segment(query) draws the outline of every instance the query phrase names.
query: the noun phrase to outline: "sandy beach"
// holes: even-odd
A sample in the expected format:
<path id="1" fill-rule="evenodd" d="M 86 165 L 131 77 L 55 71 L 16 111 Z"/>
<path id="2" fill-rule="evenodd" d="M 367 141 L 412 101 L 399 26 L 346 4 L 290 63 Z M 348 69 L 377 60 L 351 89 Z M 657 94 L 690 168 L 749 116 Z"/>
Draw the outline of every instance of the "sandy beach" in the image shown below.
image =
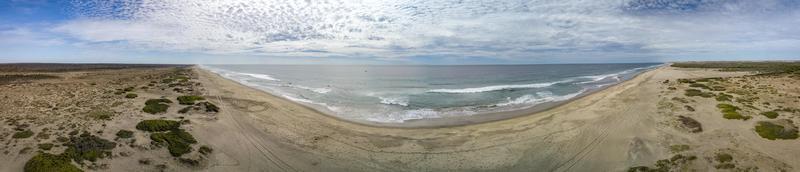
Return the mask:
<path id="1" fill-rule="evenodd" d="M 191 91 L 177 92 L 165 84 L 156 84 L 148 89 L 136 89 L 138 97 L 130 100 L 106 95 L 124 103 L 110 109 L 116 113 L 108 120 L 89 120 L 78 128 L 98 132 L 91 134 L 118 143 L 107 158 L 78 167 L 92 171 L 388 171 L 625 171 L 632 167 L 645 166 L 653 168 L 666 159 L 668 168 L 677 171 L 693 170 L 702 171 L 727 170 L 792 171 L 800 164 L 800 144 L 795 140 L 771 140 L 760 137 L 752 128 L 761 121 L 798 120 L 798 111 L 779 112 L 780 117 L 772 119 L 759 115 L 760 109 L 775 109 L 779 107 L 797 107 L 800 90 L 794 87 L 800 80 L 792 76 L 747 76 L 750 72 L 723 72 L 712 69 L 689 69 L 664 66 L 641 74 L 632 79 L 544 111 L 506 119 L 482 122 L 480 117 L 448 121 L 470 125 L 421 128 L 367 125 L 338 119 L 296 103 L 235 82 L 196 67 L 187 68 Z M 39 133 L 47 128 L 58 129 L 59 124 L 79 121 L 66 116 L 54 121 L 43 118 L 18 117 L 9 105 L 1 112 L 5 116 L 2 139 L 6 144 L 0 171 L 21 171 L 26 161 L 35 155 L 35 151 L 20 152 L 28 145 L 44 142 L 56 142 L 54 138 L 15 139 L 8 136 L 18 132 L 11 123 L 35 124 L 22 129 Z M 748 120 L 724 119 L 714 98 L 686 96 L 684 90 L 693 88 L 677 79 L 697 80 L 716 77 L 727 78 L 714 83 L 731 91 L 746 85 L 773 91 L 748 95 L 735 95 L 736 98 L 759 97 L 754 104 L 736 100 L 730 103 L 742 106 L 741 112 Z M 112 78 L 124 87 L 129 83 L 145 84 L 173 71 L 170 67 L 156 70 L 127 69 L 102 71 L 103 76 L 87 71 L 48 73 L 63 78 L 38 80 L 21 87 L 17 84 L 2 86 L 7 105 L 38 87 L 37 83 L 57 83 L 69 76 L 76 78 L 92 74 L 96 78 Z M 135 125 L 143 119 L 187 120 L 180 126 L 197 140 L 190 153 L 174 157 L 164 147 L 154 146 L 148 138 L 152 133 L 137 131 Z M 146 99 L 166 98 L 171 99 L 185 94 L 202 95 L 206 101 L 217 105 L 221 111 L 212 113 L 199 111 L 179 113 L 179 108 L 172 107 L 163 114 L 154 115 L 140 111 Z M 134 130 L 134 141 L 117 138 L 113 135 L 120 129 Z M 72 129 L 62 129 L 51 132 L 53 137 L 65 135 Z M 198 153 L 200 145 L 214 148 L 212 153 Z M 730 156 L 733 160 L 719 160 L 722 154 Z M 42 151 L 57 154 L 61 148 Z M 83 80 L 75 80 L 91 89 Z M 173 102 L 170 106 L 184 107 Z"/>

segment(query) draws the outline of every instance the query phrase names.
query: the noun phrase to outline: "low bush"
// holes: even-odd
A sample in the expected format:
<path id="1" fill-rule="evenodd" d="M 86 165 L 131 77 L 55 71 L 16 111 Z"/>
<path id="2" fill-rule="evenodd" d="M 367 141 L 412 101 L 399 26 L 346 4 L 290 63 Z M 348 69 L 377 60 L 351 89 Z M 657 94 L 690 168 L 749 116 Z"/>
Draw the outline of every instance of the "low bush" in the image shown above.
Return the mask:
<path id="1" fill-rule="evenodd" d="M 690 146 L 688 145 L 671 145 L 670 147 L 670 151 L 674 153 L 682 152 L 685 151 L 690 150 Z"/>
<path id="2" fill-rule="evenodd" d="M 700 90 L 694 89 L 686 89 L 685 91 L 685 95 L 691 97 L 698 96 L 707 98 L 715 96 L 713 95 L 715 94 L 708 92 L 704 92 Z"/>
<path id="3" fill-rule="evenodd" d="M 17 132 L 12 135 L 12 138 L 19 139 L 28 138 L 34 135 L 34 134 L 35 133 L 30 130 L 24 130 L 26 131 L 21 131 Z"/>
<path id="4" fill-rule="evenodd" d="M 759 113 L 762 115 L 768 118 L 773 119 L 777 118 L 780 115 L 777 112 L 773 111 L 767 111 L 769 112 L 765 112 Z"/>
<path id="5" fill-rule="evenodd" d="M 133 137 L 133 131 L 125 130 L 121 130 L 117 132 L 116 135 L 119 138 L 129 138 Z"/>
<path id="6" fill-rule="evenodd" d="M 740 119 L 747 120 L 751 118 L 750 116 L 744 116 L 740 114 L 737 110 L 741 109 L 737 107 L 729 104 L 723 104 L 725 103 L 721 104 L 718 104 L 717 106 L 721 111 L 723 113 L 723 117 L 726 119 Z"/>
<path id="7" fill-rule="evenodd" d="M 177 99 L 179 103 L 179 104 L 188 105 L 194 105 L 196 100 L 205 100 L 205 98 L 200 96 L 179 96 Z"/>
<path id="8" fill-rule="evenodd" d="M 755 131 L 762 137 L 770 140 L 783 139 L 794 139 L 798 138 L 798 131 L 795 129 L 787 129 L 783 126 L 779 125 L 769 122 L 763 121 L 759 121 L 755 127 Z"/>
<path id="9" fill-rule="evenodd" d="M 191 149 L 191 144 L 198 143 L 191 134 L 183 130 L 179 129 L 175 129 L 165 133 L 153 133 L 150 138 L 155 142 L 159 144 L 167 144 L 168 150 L 172 156 L 179 157 L 184 154 L 191 152 L 192 148 Z"/>
<path id="10" fill-rule="evenodd" d="M 733 160 L 733 159 L 732 155 L 725 153 L 717 153 L 715 156 L 715 160 L 722 163 L 729 162 Z"/>
<path id="11" fill-rule="evenodd" d="M 160 99 L 150 99 L 145 102 L 145 105 L 158 104 L 169 104 L 173 103 L 172 101 L 168 99 L 163 99 L 164 98 Z"/>
<path id="12" fill-rule="evenodd" d="M 732 101 L 730 100 L 734 97 L 731 95 L 723 93 L 718 93 L 720 94 L 716 95 L 715 99 L 718 101 Z"/>
<path id="13" fill-rule="evenodd" d="M 213 149 L 208 146 L 201 146 L 198 150 L 198 152 L 204 155 L 207 155 L 213 152 Z"/>
<path id="14" fill-rule="evenodd" d="M 81 172 L 83 171 L 71 163 L 70 158 L 62 155 L 57 155 L 46 153 L 41 153 L 31 158 L 28 162 L 25 163 L 24 170 L 26 172 Z"/>
<path id="15" fill-rule="evenodd" d="M 177 129 L 180 127 L 180 123 L 178 121 L 164 120 L 157 119 L 155 120 L 144 120 L 140 122 L 136 125 L 136 129 L 144 131 L 153 132 L 157 132 L 173 130 Z"/>
<path id="16" fill-rule="evenodd" d="M 678 79 L 677 81 L 680 83 L 695 83 L 695 81 L 688 79 Z"/>
<path id="17" fill-rule="evenodd" d="M 147 113 L 154 114 L 165 112 L 166 112 L 169 107 L 168 103 L 172 103 L 173 102 L 167 99 L 150 99 L 145 102 L 145 106 L 142 110 Z"/>
<path id="18" fill-rule="evenodd" d="M 130 93 L 126 95 L 125 98 L 132 99 L 138 97 L 138 95 L 134 93 Z"/>
<path id="19" fill-rule="evenodd" d="M 185 107 L 179 110 L 178 113 L 183 113 L 181 114 L 186 113 L 187 113 L 194 108 L 196 107 L 190 106 L 186 107 Z"/>
<path id="20" fill-rule="evenodd" d="M 99 120 L 110 120 L 114 113 L 110 111 L 101 109 L 96 109 L 89 111 L 87 114 L 88 117 Z"/>
<path id="21" fill-rule="evenodd" d="M 678 121 L 681 122 L 682 126 L 687 129 L 690 131 L 688 132 L 696 133 L 701 132 L 703 131 L 701 123 L 694 119 L 690 117 L 682 116 L 678 116 Z"/>
<path id="22" fill-rule="evenodd" d="M 111 155 L 111 150 L 116 147 L 116 143 L 98 137 L 93 135 L 82 135 L 82 136 L 70 138 L 70 142 L 67 145 L 68 147 L 63 154 L 64 155 L 73 159 L 76 163 L 82 164 L 85 159 L 94 163 L 97 159 L 101 159 Z"/>
<path id="23" fill-rule="evenodd" d="M 206 112 L 213 112 L 215 113 L 220 111 L 220 108 L 217 106 L 209 102 L 202 102 L 201 104 L 204 108 L 205 106 Z"/>
<path id="24" fill-rule="evenodd" d="M 54 145 L 51 143 L 42 143 L 44 144 L 40 144 L 36 145 L 39 146 L 37 147 L 43 150 L 50 150 Z"/>

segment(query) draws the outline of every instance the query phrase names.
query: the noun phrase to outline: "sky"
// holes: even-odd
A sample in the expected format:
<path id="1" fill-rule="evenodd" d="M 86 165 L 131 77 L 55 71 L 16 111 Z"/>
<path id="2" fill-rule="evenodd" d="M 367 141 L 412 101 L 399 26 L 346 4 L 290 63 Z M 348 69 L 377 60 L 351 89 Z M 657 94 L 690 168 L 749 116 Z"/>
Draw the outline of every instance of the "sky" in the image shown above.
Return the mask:
<path id="1" fill-rule="evenodd" d="M 0 0 L 0 62 L 188 63 L 193 64 L 509 64 L 559 63 L 615 63 L 720 60 L 800 60 L 800 0 L 132 0 L 131 0 Z"/>

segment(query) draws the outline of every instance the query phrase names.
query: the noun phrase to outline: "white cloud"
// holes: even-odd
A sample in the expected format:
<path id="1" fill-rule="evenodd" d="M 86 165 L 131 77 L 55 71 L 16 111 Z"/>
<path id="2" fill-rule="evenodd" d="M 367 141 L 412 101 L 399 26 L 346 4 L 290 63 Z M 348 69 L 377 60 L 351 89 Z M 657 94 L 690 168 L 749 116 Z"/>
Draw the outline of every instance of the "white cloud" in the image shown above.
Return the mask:
<path id="1" fill-rule="evenodd" d="M 700 0 L 690 1 L 632 0 L 450 0 L 434 1 L 412 0 L 246 0 L 205 1 L 185 0 L 156 1 L 76 1 L 76 11 L 82 17 L 55 27 L 53 31 L 67 34 L 93 44 L 124 44 L 143 49 L 220 54 L 240 54 L 282 56 L 360 56 L 393 59 L 411 56 L 478 56 L 505 59 L 581 56 L 603 54 L 609 57 L 649 56 L 674 52 L 706 52 L 740 50 L 773 50 L 796 51 L 800 48 L 797 43 L 800 37 L 795 34 L 800 32 L 800 12 L 785 0 L 737 1 Z"/>

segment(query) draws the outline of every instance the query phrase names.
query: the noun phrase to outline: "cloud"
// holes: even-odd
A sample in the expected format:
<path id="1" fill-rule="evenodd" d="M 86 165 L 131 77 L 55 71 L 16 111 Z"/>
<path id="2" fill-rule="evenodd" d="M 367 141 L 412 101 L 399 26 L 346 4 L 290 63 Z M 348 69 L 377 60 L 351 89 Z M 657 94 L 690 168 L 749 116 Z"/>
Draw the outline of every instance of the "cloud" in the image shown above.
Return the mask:
<path id="1" fill-rule="evenodd" d="M 326 56 L 376 58 L 389 60 L 424 56 L 447 57 L 484 57 L 508 60 L 521 60 L 553 57 L 580 59 L 590 56 L 604 56 L 608 58 L 655 57 L 678 53 L 708 53 L 744 50 L 797 51 L 800 29 L 798 2 L 791 0 L 765 0 L 759 1 L 737 0 L 479 0 L 450 0 L 434 1 L 412 0 L 323 0 L 243 0 L 209 1 L 177 0 L 173 1 L 103 0 L 74 1 L 74 11 L 79 17 L 55 27 L 52 31 L 69 35 L 79 40 L 98 45 L 122 45 L 149 50 L 273 56 Z"/>

